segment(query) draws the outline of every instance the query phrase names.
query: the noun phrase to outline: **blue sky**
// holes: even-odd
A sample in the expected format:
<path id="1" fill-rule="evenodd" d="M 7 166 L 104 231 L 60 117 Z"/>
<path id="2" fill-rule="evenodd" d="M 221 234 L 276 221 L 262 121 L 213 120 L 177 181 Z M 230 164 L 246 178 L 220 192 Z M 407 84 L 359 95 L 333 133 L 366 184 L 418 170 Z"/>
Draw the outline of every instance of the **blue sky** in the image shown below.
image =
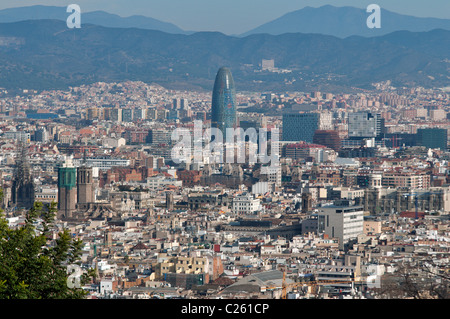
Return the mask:
<path id="1" fill-rule="evenodd" d="M 364 8 L 373 3 L 378 5 L 385 9 L 403 14 L 424 17 L 432 17 L 450 19 L 450 0 L 314 0 L 68 0 L 1 0 L 0 9 L 22 6 L 35 5 L 47 5 L 66 6 L 73 3 L 80 5 L 82 12 L 101 10 L 123 16 L 142 15 L 173 23 L 185 30 L 196 31 L 218 31 L 228 34 L 236 34 L 244 32 L 292 11 L 300 9 L 306 6 L 317 7 L 328 4 L 336 6 L 350 6 Z"/>

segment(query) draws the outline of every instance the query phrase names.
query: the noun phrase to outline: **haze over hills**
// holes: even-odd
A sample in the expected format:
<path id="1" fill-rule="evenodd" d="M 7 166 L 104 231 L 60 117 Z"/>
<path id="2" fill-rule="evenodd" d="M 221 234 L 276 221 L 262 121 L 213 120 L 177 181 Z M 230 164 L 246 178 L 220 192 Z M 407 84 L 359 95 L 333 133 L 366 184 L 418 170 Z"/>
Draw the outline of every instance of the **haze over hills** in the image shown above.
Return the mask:
<path id="1" fill-rule="evenodd" d="M 276 19 L 239 35 L 243 37 L 254 34 L 266 33 L 273 35 L 278 35 L 286 33 L 309 33 L 331 35 L 342 38 L 355 35 L 370 37 L 383 35 L 398 31 L 406 31 L 421 32 L 436 29 L 450 30 L 450 19 L 424 18 L 399 14 L 381 8 L 381 21 L 382 27 L 378 29 L 369 29 L 366 24 L 367 19 L 370 14 L 364 9 L 352 7 L 338 7 L 330 5 L 326 5 L 319 8 L 307 7 L 287 13 Z M 82 24 L 93 24 L 107 27 L 126 28 L 136 28 L 154 30 L 177 34 L 191 34 L 195 32 L 184 30 L 176 25 L 146 16 L 138 15 L 123 17 L 103 11 L 92 11 L 90 12 L 82 12 Z M 31 6 L 12 8 L 0 10 L 0 22 L 15 22 L 27 20 L 50 19 L 65 21 L 69 15 L 66 11 L 66 7 L 36 5 Z"/>
<path id="2" fill-rule="evenodd" d="M 429 31 L 435 29 L 441 29 L 450 30 L 450 19 L 422 18 L 404 15 L 392 12 L 381 8 L 381 28 L 377 29 L 369 29 L 366 22 L 371 13 L 367 13 L 366 9 L 362 9 L 351 7 L 338 7 L 327 5 L 318 8 L 308 7 L 288 13 L 275 20 L 266 23 L 256 28 L 241 34 L 241 36 L 264 33 L 275 35 L 286 33 L 310 33 L 330 35 L 342 38 L 355 35 L 364 36 L 378 36 L 388 34 L 397 31 L 409 31 L 418 32 Z"/>
<path id="3" fill-rule="evenodd" d="M 167 87 L 202 88 L 211 91 L 215 74 L 220 67 L 227 66 L 231 68 L 238 90 L 277 90 L 281 91 L 318 89 L 326 87 L 338 90 L 352 87 L 369 88 L 373 82 L 392 80 L 395 85 L 419 85 L 427 87 L 439 87 L 450 86 L 450 30 L 437 30 L 416 33 L 404 31 L 390 34 L 385 36 L 368 38 L 355 36 L 344 39 L 326 35 L 293 33 L 280 35 L 257 34 L 242 38 L 229 36 L 216 32 L 201 32 L 189 35 L 173 34 L 152 30 L 124 28 L 111 28 L 85 24 L 79 29 L 68 29 L 65 22 L 54 20 L 29 20 L 20 22 L 0 24 L 0 86 L 11 89 L 20 88 L 51 89 L 103 81 L 139 80 L 150 83 L 155 82 Z M 274 59 L 277 68 L 290 70 L 290 73 L 261 72 L 259 65 L 262 59 Z"/>
<path id="4" fill-rule="evenodd" d="M 135 15 L 128 17 L 123 17 L 103 11 L 93 11 L 91 12 L 81 12 L 81 20 L 82 24 L 93 24 L 107 27 L 128 28 L 139 28 L 144 29 L 157 30 L 169 33 L 177 33 L 181 34 L 190 33 L 183 30 L 174 24 L 158 20 L 153 18 L 140 15 Z M 52 19 L 66 21 L 68 16 L 72 13 L 66 11 L 67 7 L 48 6 L 36 5 L 37 6 L 20 7 L 0 10 L 0 23 L 15 22 L 27 20 Z"/>

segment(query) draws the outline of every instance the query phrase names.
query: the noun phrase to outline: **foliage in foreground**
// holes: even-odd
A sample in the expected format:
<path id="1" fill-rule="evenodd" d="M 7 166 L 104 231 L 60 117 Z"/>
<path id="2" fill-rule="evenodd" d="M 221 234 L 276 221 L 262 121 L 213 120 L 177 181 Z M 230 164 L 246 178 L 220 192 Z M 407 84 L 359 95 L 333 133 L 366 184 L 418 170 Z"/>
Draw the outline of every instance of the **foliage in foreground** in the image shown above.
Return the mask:
<path id="1" fill-rule="evenodd" d="M 60 232 L 56 239 L 52 239 L 52 227 L 57 209 L 55 202 L 45 206 L 38 202 L 27 212 L 25 224 L 15 229 L 8 228 L 7 220 L 0 215 L 0 299 L 80 299 L 86 297 L 86 292 L 80 288 L 70 288 L 67 281 L 69 276 L 67 272 L 67 266 L 79 263 L 82 247 L 82 240 L 73 240 L 67 228 Z M 81 282 L 85 283 L 88 277 L 84 275 Z"/>

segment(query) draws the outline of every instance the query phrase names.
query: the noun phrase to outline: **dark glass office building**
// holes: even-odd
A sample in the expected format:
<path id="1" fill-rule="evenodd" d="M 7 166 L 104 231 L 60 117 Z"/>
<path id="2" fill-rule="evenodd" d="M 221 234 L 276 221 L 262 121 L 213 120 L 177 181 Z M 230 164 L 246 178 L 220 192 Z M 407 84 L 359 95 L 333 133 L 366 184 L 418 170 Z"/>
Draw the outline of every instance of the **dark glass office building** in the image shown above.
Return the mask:
<path id="1" fill-rule="evenodd" d="M 282 118 L 283 128 L 282 135 L 283 141 L 303 141 L 309 143 L 313 143 L 313 136 L 316 131 L 321 129 L 321 114 L 313 112 L 307 113 L 289 112 L 284 113 Z"/>
<path id="2" fill-rule="evenodd" d="M 212 101 L 211 126 L 220 129 L 223 135 L 224 143 L 226 140 L 226 128 L 235 128 L 237 124 L 236 111 L 236 97 L 234 81 L 230 70 L 225 67 L 221 67 L 216 76 L 213 92 Z"/>
<path id="3" fill-rule="evenodd" d="M 446 129 L 434 128 L 426 128 L 422 129 L 417 129 L 417 145 L 424 146 L 428 148 L 433 148 L 431 149 L 439 148 L 443 150 L 447 149 L 448 136 L 447 135 L 448 133 Z"/>

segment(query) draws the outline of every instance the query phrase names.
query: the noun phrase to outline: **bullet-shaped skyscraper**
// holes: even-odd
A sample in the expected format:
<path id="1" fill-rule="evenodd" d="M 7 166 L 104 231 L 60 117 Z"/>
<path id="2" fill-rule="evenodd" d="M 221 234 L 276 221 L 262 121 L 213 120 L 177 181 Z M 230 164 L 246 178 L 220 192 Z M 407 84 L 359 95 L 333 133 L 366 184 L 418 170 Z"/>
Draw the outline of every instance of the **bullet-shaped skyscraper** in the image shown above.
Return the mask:
<path id="1" fill-rule="evenodd" d="M 235 128 L 237 124 L 236 111 L 236 99 L 235 84 L 230 70 L 225 67 L 221 67 L 216 76 L 214 86 L 212 100 L 211 127 L 219 129 L 223 135 L 223 141 L 226 142 L 226 128 Z"/>

